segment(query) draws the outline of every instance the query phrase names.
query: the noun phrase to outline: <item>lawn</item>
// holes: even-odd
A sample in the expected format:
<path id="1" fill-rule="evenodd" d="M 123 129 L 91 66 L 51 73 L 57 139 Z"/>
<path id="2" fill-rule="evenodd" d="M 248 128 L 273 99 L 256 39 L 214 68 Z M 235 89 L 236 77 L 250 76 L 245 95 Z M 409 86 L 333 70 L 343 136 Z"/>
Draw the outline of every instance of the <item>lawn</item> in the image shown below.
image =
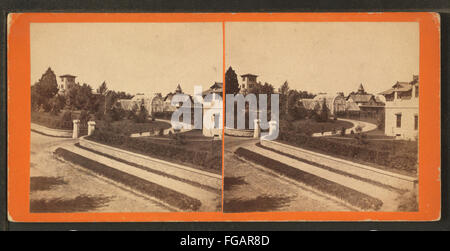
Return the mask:
<path id="1" fill-rule="evenodd" d="M 103 128 L 122 134 L 129 136 L 134 133 L 139 133 L 153 131 L 158 131 L 162 129 L 167 129 L 171 127 L 170 123 L 161 121 L 153 121 L 149 120 L 143 123 L 137 123 L 131 120 L 126 119 L 112 122 L 108 125 L 103 121 L 96 121 L 96 127 L 100 129 Z M 112 128 L 107 128 L 110 126 Z"/>
<path id="2" fill-rule="evenodd" d="M 343 137 L 339 136 L 327 137 L 311 137 L 293 132 L 289 133 L 281 133 L 279 140 L 282 143 L 287 144 L 339 158 L 371 166 L 389 171 L 412 176 L 417 176 L 418 146 L 417 142 L 413 141 L 382 139 L 372 138 L 368 136 L 361 140 L 347 136 Z"/>
<path id="3" fill-rule="evenodd" d="M 418 142 L 416 141 L 399 140 L 389 139 L 382 139 L 375 135 L 367 135 L 366 140 L 361 144 L 365 147 L 378 151 L 389 151 L 394 155 L 409 154 L 407 155 L 413 154 L 418 155 Z M 346 136 L 344 142 L 352 144 L 358 144 L 358 139 Z M 335 142 L 343 142 L 343 140 L 338 137 L 329 137 L 326 139 Z"/>
<path id="4" fill-rule="evenodd" d="M 183 138 L 182 143 L 181 143 L 175 139 L 175 135 L 170 135 L 146 137 L 142 137 L 139 139 L 150 142 L 153 142 L 164 145 L 175 145 L 185 150 L 210 151 L 221 151 L 220 147 L 221 147 L 221 140 L 215 140 L 211 137 L 207 137 L 203 135 L 201 130 L 194 130 L 196 129 L 178 134 Z"/>
<path id="5" fill-rule="evenodd" d="M 126 134 L 121 134 L 105 128 L 100 128 L 93 133 L 88 139 L 104 144 L 153 157 L 207 171 L 215 173 L 221 173 L 222 153 L 221 148 L 222 144 L 222 140 L 213 140 L 210 138 L 192 140 L 188 139 L 176 139 L 174 135 L 170 136 L 146 137 L 131 137 Z"/>
<path id="6" fill-rule="evenodd" d="M 315 133 L 326 132 L 336 130 L 336 132 L 339 132 L 344 127 L 345 129 L 352 128 L 353 124 L 349 122 L 345 121 L 337 120 L 330 120 L 326 122 L 318 122 L 312 119 L 303 119 L 301 120 L 297 120 L 293 122 L 292 121 L 292 125 L 297 132 L 306 132 Z"/>

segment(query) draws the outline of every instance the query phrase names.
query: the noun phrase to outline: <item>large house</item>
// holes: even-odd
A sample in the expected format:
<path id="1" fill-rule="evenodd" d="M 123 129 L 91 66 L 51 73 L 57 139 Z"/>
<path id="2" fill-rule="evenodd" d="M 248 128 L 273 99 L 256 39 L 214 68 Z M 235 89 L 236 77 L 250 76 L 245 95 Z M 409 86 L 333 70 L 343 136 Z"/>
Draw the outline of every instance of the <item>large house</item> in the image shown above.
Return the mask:
<path id="1" fill-rule="evenodd" d="M 379 94 L 384 96 L 386 100 L 385 113 L 385 134 L 389 136 L 395 136 L 396 138 L 403 139 L 417 140 L 418 136 L 419 122 L 419 75 L 413 75 L 413 80 L 409 82 L 397 82 L 389 89 Z"/>
<path id="2" fill-rule="evenodd" d="M 249 74 L 245 74 L 241 75 L 242 80 L 240 86 L 239 84 L 240 89 L 240 93 L 244 95 L 248 94 L 249 90 L 254 87 L 257 83 L 257 79 L 258 75 L 256 75 L 248 73 Z"/>
<path id="3" fill-rule="evenodd" d="M 69 74 L 66 74 L 64 75 L 59 76 L 60 80 L 58 82 L 58 94 L 63 95 L 65 95 L 66 90 L 67 90 L 71 87 L 69 86 L 75 85 L 75 78 L 77 77 Z"/>
<path id="4" fill-rule="evenodd" d="M 175 91 L 173 92 L 168 93 L 164 98 L 163 100 L 164 102 L 164 111 L 167 111 L 172 112 L 176 110 L 179 106 L 172 106 L 171 102 L 173 97 L 177 94 L 184 94 L 184 93 L 181 88 L 180 84 L 178 84 Z M 190 96 L 191 100 L 192 102 L 192 98 Z"/>
<path id="5" fill-rule="evenodd" d="M 384 104 L 383 100 L 376 96 L 372 94 L 366 92 L 362 84 L 361 83 L 357 91 L 358 92 L 351 92 L 346 99 L 347 103 L 347 109 L 352 112 L 356 112 L 358 111 L 369 114 L 374 116 L 380 114 L 384 109 Z"/>
<path id="6" fill-rule="evenodd" d="M 223 92 L 223 83 L 221 82 L 214 82 L 214 84 L 210 86 L 210 88 L 202 92 L 202 96 L 204 97 L 208 95 L 209 94 L 216 94 L 222 96 Z"/>

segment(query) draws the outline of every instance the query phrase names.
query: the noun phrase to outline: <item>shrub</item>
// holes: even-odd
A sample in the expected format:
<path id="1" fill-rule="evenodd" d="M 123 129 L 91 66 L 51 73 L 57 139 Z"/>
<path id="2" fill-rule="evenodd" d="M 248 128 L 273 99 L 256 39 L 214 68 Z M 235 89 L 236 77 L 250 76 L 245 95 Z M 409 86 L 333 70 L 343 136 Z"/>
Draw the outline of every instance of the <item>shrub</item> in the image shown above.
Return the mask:
<path id="1" fill-rule="evenodd" d="M 144 107 L 146 106 L 142 106 L 140 110 L 139 110 L 137 114 L 134 118 L 134 121 L 137 123 L 143 123 L 147 121 L 148 116 L 148 112 L 146 108 Z"/>
<path id="2" fill-rule="evenodd" d="M 345 131 L 346 131 L 345 127 L 342 127 L 340 134 L 341 136 L 345 136 Z"/>
<path id="3" fill-rule="evenodd" d="M 71 119 L 65 121 L 61 118 L 59 118 L 55 116 L 50 116 L 51 113 L 46 113 L 32 112 L 31 115 L 31 122 L 36 123 L 46 127 L 56 129 L 71 130 L 72 128 L 72 123 Z"/>
<path id="4" fill-rule="evenodd" d="M 89 121 L 90 117 L 90 116 L 86 110 L 82 110 L 80 114 L 79 119 L 81 124 L 85 124 Z"/>
<path id="5" fill-rule="evenodd" d="M 72 122 L 72 113 L 70 111 L 66 111 L 61 118 L 61 121 L 66 122 Z"/>

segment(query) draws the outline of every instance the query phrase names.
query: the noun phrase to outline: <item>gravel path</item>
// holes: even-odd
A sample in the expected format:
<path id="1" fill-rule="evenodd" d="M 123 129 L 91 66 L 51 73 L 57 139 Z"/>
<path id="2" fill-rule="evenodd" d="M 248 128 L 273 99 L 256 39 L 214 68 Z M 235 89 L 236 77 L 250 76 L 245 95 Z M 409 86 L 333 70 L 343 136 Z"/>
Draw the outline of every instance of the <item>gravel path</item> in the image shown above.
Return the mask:
<path id="1" fill-rule="evenodd" d="M 362 132 L 366 132 L 371 131 L 377 129 L 377 125 L 370 123 L 362 121 L 347 119 L 343 119 L 339 118 L 338 120 L 345 121 L 352 123 L 353 123 L 353 127 L 348 129 L 346 129 L 345 134 L 351 134 L 352 129 L 356 134 L 356 127 L 359 126 L 362 128 Z M 314 137 L 331 136 L 333 135 L 331 131 L 327 132 L 321 133 L 315 133 L 311 135 Z M 339 131 L 335 132 L 338 134 L 341 132 Z"/>

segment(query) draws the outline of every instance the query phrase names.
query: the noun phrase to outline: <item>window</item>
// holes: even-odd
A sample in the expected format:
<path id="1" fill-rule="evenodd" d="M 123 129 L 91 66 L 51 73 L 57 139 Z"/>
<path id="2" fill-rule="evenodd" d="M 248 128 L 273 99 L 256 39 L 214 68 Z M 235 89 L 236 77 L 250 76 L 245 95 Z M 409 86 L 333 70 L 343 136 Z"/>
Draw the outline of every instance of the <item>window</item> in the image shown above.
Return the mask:
<path id="1" fill-rule="evenodd" d="M 396 126 L 397 128 L 401 128 L 401 119 L 402 115 L 400 114 L 396 114 Z"/>
<path id="2" fill-rule="evenodd" d="M 415 87 L 415 97 L 419 97 L 419 87 L 417 84 Z"/>
<path id="3" fill-rule="evenodd" d="M 414 115 L 414 130 L 418 130 L 418 115 Z"/>

